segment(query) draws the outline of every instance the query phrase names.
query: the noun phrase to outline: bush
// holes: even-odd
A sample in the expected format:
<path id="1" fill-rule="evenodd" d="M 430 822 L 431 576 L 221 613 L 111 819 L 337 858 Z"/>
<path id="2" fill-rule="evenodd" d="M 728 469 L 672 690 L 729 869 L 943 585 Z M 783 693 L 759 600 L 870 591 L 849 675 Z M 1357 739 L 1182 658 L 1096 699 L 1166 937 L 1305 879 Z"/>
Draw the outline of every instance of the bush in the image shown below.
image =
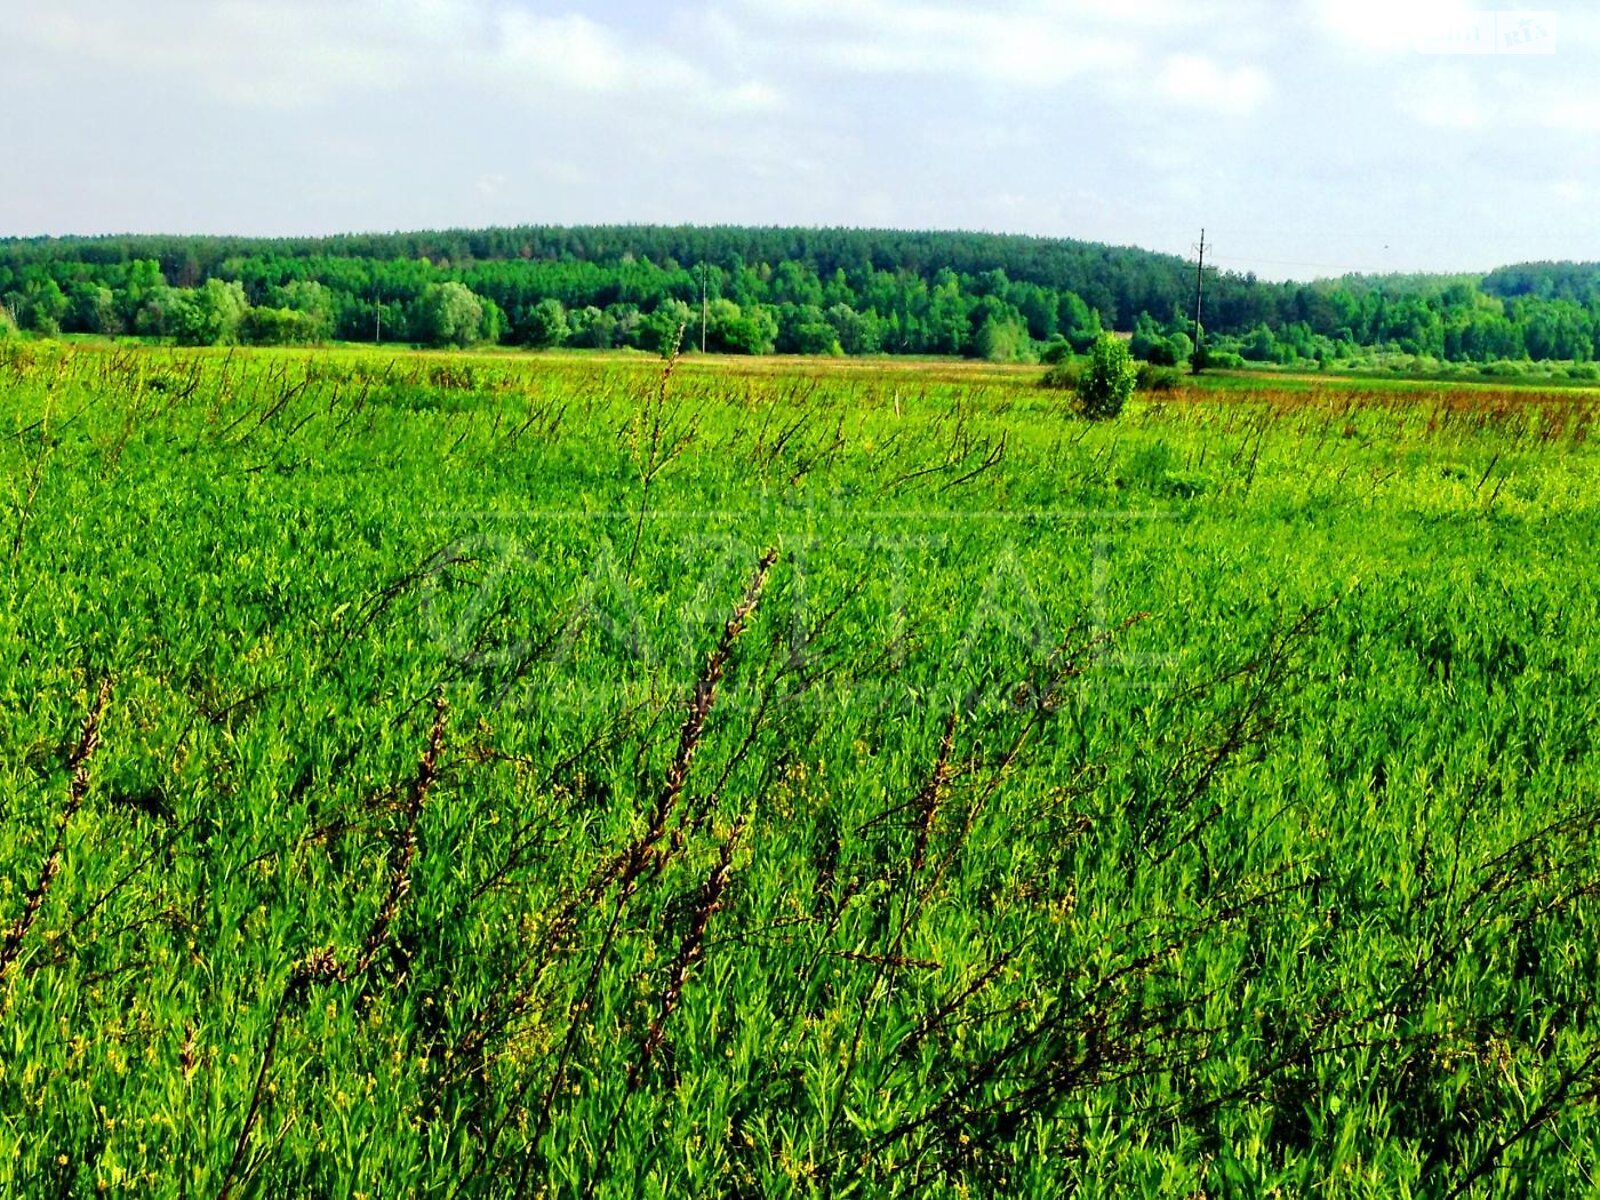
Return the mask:
<path id="1" fill-rule="evenodd" d="M 1135 386 L 1137 371 L 1128 347 L 1124 342 L 1110 335 L 1101 335 L 1092 346 L 1087 366 L 1077 389 L 1080 412 L 1086 417 L 1093 420 L 1114 418 L 1121 413 Z"/>
<path id="2" fill-rule="evenodd" d="M 1136 380 L 1136 389 L 1140 391 L 1157 392 L 1169 392 L 1178 389 L 1182 382 L 1181 372 L 1172 367 L 1157 366 L 1153 361 L 1143 364 L 1138 368 Z"/>
<path id="3" fill-rule="evenodd" d="M 546 298 L 541 300 L 528 311 L 523 322 L 522 337 L 525 344 L 532 348 L 553 348 L 561 346 L 568 338 L 571 332 L 565 307 L 557 298 Z"/>
<path id="4" fill-rule="evenodd" d="M 239 324 L 239 338 L 244 344 L 262 346 L 311 345 L 322 340 L 322 330 L 317 319 L 310 314 L 286 308 L 262 307 L 248 308 Z"/>
<path id="5" fill-rule="evenodd" d="M 1054 365 L 1071 359 L 1073 355 L 1073 348 L 1071 343 L 1058 335 L 1046 344 L 1040 354 L 1040 361 L 1047 365 Z"/>
<path id="6" fill-rule="evenodd" d="M 983 322 L 975 338 L 975 349 L 978 356 L 986 361 L 1004 363 L 1033 361 L 1033 348 L 1026 324 L 1019 319 L 1013 320 L 991 316 Z"/>
<path id="7" fill-rule="evenodd" d="M 1176 348 L 1167 340 L 1160 340 L 1149 344 L 1145 358 L 1147 363 L 1159 367 L 1172 367 L 1177 365 L 1181 360 L 1178 355 Z"/>
<path id="8" fill-rule="evenodd" d="M 424 342 L 434 346 L 466 347 L 485 340 L 486 307 L 482 298 L 460 283 L 452 281 L 428 286 L 413 307 L 413 332 Z"/>
<path id="9" fill-rule="evenodd" d="M 1041 379 L 1041 386 L 1052 389 L 1070 391 L 1076 391 L 1081 381 L 1085 368 L 1083 361 L 1073 358 L 1070 354 L 1054 361 Z"/>
<path id="10" fill-rule="evenodd" d="M 17 334 L 18 328 L 9 308 L 0 303 L 0 340 Z"/>
<path id="11" fill-rule="evenodd" d="M 179 291 L 169 314 L 171 330 L 180 344 L 194 346 L 208 346 L 233 343 L 237 338 L 241 322 L 250 308 L 242 285 L 213 278 L 208 280 L 199 288 Z"/>

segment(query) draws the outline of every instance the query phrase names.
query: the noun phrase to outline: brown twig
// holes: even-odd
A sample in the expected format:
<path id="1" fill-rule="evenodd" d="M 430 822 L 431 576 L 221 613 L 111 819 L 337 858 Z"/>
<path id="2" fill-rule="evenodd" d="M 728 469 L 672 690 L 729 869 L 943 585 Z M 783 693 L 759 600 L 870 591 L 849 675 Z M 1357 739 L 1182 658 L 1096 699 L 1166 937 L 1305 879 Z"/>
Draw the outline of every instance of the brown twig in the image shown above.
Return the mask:
<path id="1" fill-rule="evenodd" d="M 13 564 L 19 559 L 23 548 L 27 527 L 32 516 L 37 495 L 42 485 L 46 468 L 53 453 L 53 448 L 47 436 L 40 452 L 31 465 L 26 494 L 18 508 L 18 520 L 11 547 L 10 559 Z"/>
<path id="2" fill-rule="evenodd" d="M 386 943 L 394 919 L 405 896 L 409 892 L 411 867 L 415 857 L 420 817 L 430 791 L 438 776 L 448 710 L 445 700 L 441 695 L 435 702 L 435 717 L 427 748 L 410 786 L 406 808 L 406 824 L 390 874 L 389 890 L 372 923 L 361 955 L 354 966 L 341 975 L 347 980 L 366 973 Z"/>
<path id="3" fill-rule="evenodd" d="M 721 908 L 729 877 L 734 849 L 743 831 L 744 823 L 742 818 L 730 832 L 722 847 L 716 864 L 702 887 L 698 904 L 669 972 L 668 983 L 655 1018 L 642 1044 L 638 1060 L 629 1069 L 628 1082 L 630 1091 L 637 1089 L 652 1058 L 664 1039 L 666 1024 L 681 999 L 691 969 L 703 956 L 704 941 L 711 917 Z"/>
<path id="4" fill-rule="evenodd" d="M 415 853 L 417 824 L 428 795 L 438 776 L 447 712 L 443 697 L 436 699 L 436 714 L 428 746 L 410 786 L 406 830 L 401 843 L 399 859 L 391 870 L 389 890 L 368 933 L 361 956 L 350 966 L 343 965 L 330 948 L 314 950 L 294 966 L 279 998 L 256 1075 L 251 1097 L 217 1196 L 224 1200 L 232 1195 L 236 1186 L 260 1164 L 252 1162 L 250 1171 L 242 1171 L 252 1133 L 260 1117 L 267 1084 L 290 1003 L 304 995 L 313 984 L 350 981 L 366 974 L 387 941 L 389 930 L 409 886 L 410 869 Z"/>
<path id="5" fill-rule="evenodd" d="M 565 939 L 583 906 L 597 903 L 616 887 L 611 915 L 578 998 L 554 1070 L 546 1086 L 535 1126 L 518 1173 L 515 1194 L 523 1194 L 533 1159 L 533 1151 L 546 1130 L 583 1025 L 581 1015 L 588 1010 L 626 908 L 647 869 L 661 862 L 657 847 L 666 833 L 668 821 L 682 794 L 720 684 L 731 660 L 733 648 L 760 600 L 777 552 L 771 549 L 762 556 L 741 600 L 735 607 L 692 692 L 675 753 L 653 807 L 645 832 L 601 870 L 581 893 L 563 908 L 552 928 L 551 941 Z M 458 1182 L 454 1194 L 459 1194 L 483 1163 L 481 1157 Z M 491 1146 L 512 1114 L 510 1107 L 488 1140 Z"/>
<path id="6" fill-rule="evenodd" d="M 56 836 L 35 883 L 28 893 L 23 911 L 13 924 L 0 948 L 0 979 L 4 978 L 20 952 L 22 944 L 35 920 L 53 880 L 60 868 L 69 824 L 81 807 L 88 790 L 88 763 L 100 743 L 100 723 L 112 692 L 112 681 L 107 677 L 101 683 L 96 701 L 85 721 L 79 741 L 67 763 L 71 775 L 67 800 L 56 820 Z"/>

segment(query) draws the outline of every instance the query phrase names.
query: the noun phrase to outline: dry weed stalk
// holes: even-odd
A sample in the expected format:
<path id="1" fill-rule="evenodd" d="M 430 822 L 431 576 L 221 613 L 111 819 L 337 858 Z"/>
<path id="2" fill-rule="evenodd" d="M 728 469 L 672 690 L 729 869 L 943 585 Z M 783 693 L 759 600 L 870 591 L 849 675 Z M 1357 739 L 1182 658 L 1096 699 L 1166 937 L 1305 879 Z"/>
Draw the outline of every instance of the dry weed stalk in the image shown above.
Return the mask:
<path id="1" fill-rule="evenodd" d="M 638 1089 L 652 1058 L 663 1042 L 667 1022 L 679 1004 L 691 970 L 703 958 L 705 937 L 712 916 L 721 909 L 730 874 L 734 849 L 744 829 L 744 821 L 741 817 L 723 844 L 716 863 L 701 889 L 694 912 L 669 972 L 668 983 L 655 1018 L 641 1046 L 639 1058 L 629 1069 L 629 1091 Z"/>
<path id="2" fill-rule="evenodd" d="M 717 861 L 698 893 L 694 910 L 668 972 L 667 983 L 655 1016 L 642 1042 L 638 1057 L 628 1065 L 625 1088 L 609 1123 L 599 1156 L 600 1161 L 584 1190 L 584 1195 L 593 1195 L 593 1182 L 602 1176 L 615 1144 L 615 1138 L 631 1096 L 641 1088 L 652 1060 L 664 1042 L 667 1023 L 680 1003 L 692 969 L 704 956 L 705 936 L 713 915 L 720 910 L 730 875 L 734 850 L 745 826 L 745 817 L 740 817 L 721 846 Z"/>
<path id="3" fill-rule="evenodd" d="M 920 872 L 925 863 L 928 844 L 939 805 L 952 773 L 950 761 L 958 718 L 958 710 L 952 712 L 948 718 L 933 772 L 918 794 L 914 806 L 917 812 L 917 824 L 916 839 L 911 868 L 913 874 Z"/>
<path id="4" fill-rule="evenodd" d="M 23 911 L 13 924 L 0 948 L 0 979 L 4 978 L 20 953 L 22 944 L 34 922 L 60 866 L 69 825 L 81 807 L 88 791 L 88 763 L 100 744 L 100 724 L 112 693 L 112 681 L 107 677 L 101 683 L 97 697 L 86 719 L 77 745 L 68 761 L 70 780 L 67 800 L 56 819 L 56 835 L 37 880 L 28 893 Z"/>
<path id="5" fill-rule="evenodd" d="M 427 748 L 409 787 L 404 830 L 396 851 L 396 860 L 391 868 L 389 889 L 375 917 L 360 957 L 344 978 L 365 975 L 386 943 L 394 919 L 410 887 L 411 868 L 416 854 L 420 817 L 429 794 L 438 777 L 448 709 L 442 695 L 435 701 L 435 717 Z"/>
<path id="6" fill-rule="evenodd" d="M 625 893 L 631 891 L 640 875 L 655 859 L 655 848 L 666 832 L 667 822 L 686 785 L 688 774 L 715 699 L 717 688 L 726 672 L 734 646 L 759 603 L 769 573 L 778 556 L 775 550 L 764 553 L 741 601 L 735 607 L 692 692 L 676 751 L 657 797 L 646 832 L 593 880 L 585 892 L 590 901 L 598 900 L 614 883 L 620 883 Z"/>
<path id="7" fill-rule="evenodd" d="M 247 1164 L 246 1156 L 251 1135 L 259 1119 L 284 1020 L 292 1003 L 304 998 L 312 985 L 352 981 L 365 975 L 388 940 L 389 931 L 410 885 L 410 870 L 415 854 L 418 822 L 430 792 L 438 777 L 448 710 L 442 696 L 436 699 L 434 720 L 427 747 L 408 790 L 407 821 L 396 862 L 391 871 L 389 889 L 364 942 L 363 951 L 354 964 L 346 966 L 331 948 L 314 949 L 295 965 L 279 997 L 258 1067 L 249 1105 L 235 1141 L 233 1153 L 217 1193 L 225 1200 L 254 1172 L 258 1163 Z"/>
<path id="8" fill-rule="evenodd" d="M 38 493 L 44 480 L 46 469 L 54 452 L 55 445 L 50 436 L 50 407 L 48 399 L 46 411 L 37 426 L 40 432 L 41 443 L 39 451 L 30 464 L 24 497 L 17 506 L 18 520 L 11 547 L 10 560 L 14 566 L 20 557 Z"/>
<path id="9" fill-rule="evenodd" d="M 759 603 L 778 553 L 771 549 L 762 556 L 741 600 L 736 604 L 691 693 L 676 750 L 651 811 L 647 828 L 628 848 L 614 858 L 558 913 L 541 942 L 541 967 L 574 934 L 581 912 L 595 908 L 612 892 L 611 913 L 581 990 L 569 1009 L 573 1012 L 553 1071 L 547 1083 L 518 1173 L 514 1193 L 524 1193 L 538 1144 L 549 1126 L 557 1096 L 562 1092 L 573 1053 L 596 994 L 604 967 L 629 903 L 637 892 L 641 879 L 652 866 L 659 868 L 666 856 L 658 848 L 667 831 L 668 822 L 686 786 L 688 774 L 735 645 Z M 483 1155 L 459 1178 L 454 1194 L 459 1194 L 485 1163 L 517 1107 L 511 1104 L 487 1139 Z"/>
<path id="10" fill-rule="evenodd" d="M 635 458 L 639 468 L 641 485 L 638 515 L 624 573 L 631 577 L 641 542 L 644 523 L 648 513 L 651 490 L 655 479 L 695 438 L 693 423 L 687 430 L 670 427 L 671 419 L 677 415 L 677 406 L 668 414 L 667 403 L 671 380 L 681 359 L 681 345 L 685 327 L 680 326 L 663 369 L 653 401 L 647 403 L 636 432 Z M 641 448 L 636 442 L 642 435 L 647 444 Z"/>

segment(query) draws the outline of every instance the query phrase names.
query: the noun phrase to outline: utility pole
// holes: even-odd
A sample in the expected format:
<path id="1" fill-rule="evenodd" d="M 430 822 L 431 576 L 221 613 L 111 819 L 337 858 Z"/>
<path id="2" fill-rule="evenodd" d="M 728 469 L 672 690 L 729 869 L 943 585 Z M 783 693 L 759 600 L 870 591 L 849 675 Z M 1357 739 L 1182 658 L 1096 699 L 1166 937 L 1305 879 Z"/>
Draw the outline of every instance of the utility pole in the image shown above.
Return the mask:
<path id="1" fill-rule="evenodd" d="M 1195 350 L 1191 363 L 1204 363 L 1204 358 L 1201 352 L 1203 335 L 1202 314 L 1204 257 L 1206 249 L 1205 231 L 1202 227 L 1200 242 L 1197 248 L 1198 252 L 1194 328 L 1194 336 Z"/>
<path id="2" fill-rule="evenodd" d="M 701 272 L 702 294 L 702 324 L 701 349 L 702 354 L 706 353 L 707 345 L 708 303 L 707 290 L 707 276 L 708 268 L 706 263 L 703 259 Z"/>
<path id="3" fill-rule="evenodd" d="M 381 345 L 382 337 L 382 300 L 380 294 L 375 305 L 376 319 L 376 344 Z"/>

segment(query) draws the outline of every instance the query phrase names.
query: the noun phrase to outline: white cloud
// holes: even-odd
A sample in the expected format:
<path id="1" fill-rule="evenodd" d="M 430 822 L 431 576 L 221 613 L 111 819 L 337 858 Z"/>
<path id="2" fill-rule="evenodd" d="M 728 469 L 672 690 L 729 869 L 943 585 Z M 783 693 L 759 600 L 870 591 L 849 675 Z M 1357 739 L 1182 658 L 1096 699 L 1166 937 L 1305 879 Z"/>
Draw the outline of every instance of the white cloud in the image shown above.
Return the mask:
<path id="1" fill-rule="evenodd" d="M 1125 0 L 1121 4 L 1084 0 L 1003 0 L 981 7 L 923 0 L 730 0 L 707 17 L 708 35 L 727 53 L 744 59 L 809 62 L 829 70 L 865 77 L 914 76 L 953 83 L 976 83 L 991 89 L 1047 91 L 1086 86 L 1132 110 L 1178 104 L 1232 116 L 1253 112 L 1271 93 L 1270 79 L 1259 66 L 1224 66 L 1215 55 L 1188 49 L 1215 46 L 1221 54 L 1270 47 L 1272 26 L 1264 9 L 1247 0 L 1226 7 L 1212 0 Z M 1223 11 L 1232 16 L 1235 31 L 1219 39 Z"/>
<path id="2" fill-rule="evenodd" d="M 915 37 L 882 36 L 871 40 L 841 40 L 823 46 L 820 57 L 832 65 L 865 74 L 924 74 L 1034 87 L 1055 86 L 1090 73 L 1131 65 L 1136 58 L 1132 47 L 1108 38 L 1074 38 L 1050 29 L 1035 27 L 996 27 L 987 25 L 966 31 L 937 32 Z"/>
<path id="3" fill-rule="evenodd" d="M 136 72 L 191 80 L 221 99 L 264 108 L 310 107 L 356 93 L 430 87 L 472 90 L 490 86 L 513 99 L 541 100 L 554 94 L 611 95 L 671 92 L 687 103 L 735 112 L 774 107 L 776 95 L 770 87 L 750 81 L 722 82 L 665 48 L 627 39 L 595 20 L 579 14 L 540 15 L 503 0 L 216 0 L 152 0 L 137 7 L 94 0 L 56 0 L 11 18 L 8 36 L 55 53 Z"/>
<path id="4" fill-rule="evenodd" d="M 68 58 L 73 64 L 89 63 L 149 76 L 163 76 L 176 83 L 191 81 L 224 100 L 269 108 L 293 108 L 324 101 L 337 92 L 378 84 L 397 75 L 402 63 L 382 39 L 360 36 L 347 17 L 348 6 L 316 8 L 300 3 L 276 6 L 240 0 L 204 6 L 161 0 L 138 9 L 83 0 L 66 0 L 49 6 L 35 6 L 9 19 L 7 32 L 14 49 L 26 46 Z"/>
<path id="5" fill-rule="evenodd" d="M 971 79 L 990 84 L 1048 88 L 1087 76 L 1104 76 L 1135 69 L 1145 57 L 1145 43 L 1205 22 L 1211 4 L 1180 4 L 1170 0 L 1127 0 L 1119 5 L 1081 0 L 1011 0 L 983 7 L 898 0 L 742 0 L 739 16 L 716 12 L 715 24 L 723 43 L 749 49 L 780 44 L 786 54 L 807 56 L 832 68 L 866 75 L 912 74 Z"/>
<path id="6" fill-rule="evenodd" d="M 457 57 L 469 61 L 477 59 L 508 77 L 536 86 L 551 85 L 578 92 L 611 93 L 668 89 L 697 89 L 707 86 L 700 73 L 680 58 L 654 49 L 633 50 L 591 19 L 577 15 L 542 17 L 520 10 L 493 6 L 488 18 L 494 34 L 489 53 L 457 45 Z"/>
<path id="7" fill-rule="evenodd" d="M 1600 133 L 1600 95 L 1577 95 L 1565 90 L 1559 92 L 1551 89 L 1534 98 L 1529 115 L 1537 123 L 1549 129 L 1571 132 Z"/>
<path id="8" fill-rule="evenodd" d="M 1428 42 L 1467 23 L 1476 9 L 1462 0 L 1309 0 L 1309 17 L 1316 28 L 1352 48 L 1379 53 L 1412 53 L 1420 43 Z"/>
<path id="9" fill-rule="evenodd" d="M 1263 71 L 1253 65 L 1228 69 L 1203 56 L 1186 54 L 1168 57 L 1160 75 L 1160 87 L 1168 99 L 1175 103 L 1211 110 L 1226 115 L 1246 115 L 1257 109 L 1272 93 L 1271 81 Z"/>
<path id="10" fill-rule="evenodd" d="M 1490 119 L 1490 108 L 1484 104 L 1475 76 L 1459 65 L 1433 67 L 1402 81 L 1399 90 L 1399 108 L 1422 125 L 1437 129 L 1476 130 L 1482 128 Z"/>
<path id="11" fill-rule="evenodd" d="M 1432 67 L 1402 80 L 1397 96 L 1400 111 L 1427 128 L 1481 132 L 1546 130 L 1558 132 L 1600 133 L 1600 88 L 1592 82 L 1581 83 L 1530 76 L 1515 70 L 1500 70 L 1487 75 L 1464 63 Z"/>
<path id="12" fill-rule="evenodd" d="M 836 25 L 842 22 L 876 27 L 887 31 L 963 27 L 1020 21 L 1099 29 L 1166 31 L 1209 23 L 1221 13 L 1236 10 L 1241 6 L 1216 0 L 1121 0 L 1120 4 L 1099 0 L 996 0 L 981 8 L 940 0 L 738 0 L 742 7 L 757 14 L 783 20 Z"/>
<path id="13" fill-rule="evenodd" d="M 750 82 L 715 91 L 704 99 L 706 107 L 714 111 L 732 115 L 772 114 L 786 110 L 787 104 L 785 97 L 775 88 L 762 82 Z"/>

